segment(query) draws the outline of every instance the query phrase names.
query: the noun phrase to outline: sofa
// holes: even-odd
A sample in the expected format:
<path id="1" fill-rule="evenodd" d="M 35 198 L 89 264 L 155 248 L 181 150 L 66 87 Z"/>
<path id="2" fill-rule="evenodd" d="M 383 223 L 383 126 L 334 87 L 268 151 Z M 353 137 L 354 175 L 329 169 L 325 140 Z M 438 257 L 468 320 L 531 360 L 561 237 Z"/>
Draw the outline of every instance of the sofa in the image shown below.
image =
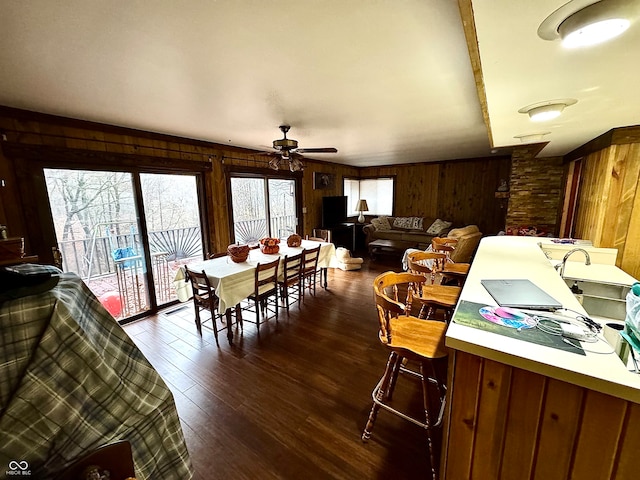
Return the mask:
<path id="1" fill-rule="evenodd" d="M 367 244 L 376 239 L 401 240 L 413 243 L 422 249 L 427 249 L 434 237 L 443 237 L 454 238 L 458 240 L 455 248 L 449 257 L 455 262 L 466 263 L 470 262 L 483 234 L 476 225 L 468 225 L 463 227 L 450 229 L 452 223 L 438 219 L 431 219 L 426 217 L 385 217 L 380 217 L 373 219 L 371 224 L 366 225 L 362 228 L 367 237 Z M 412 223 L 404 220 L 396 222 L 396 218 L 405 218 L 414 219 Z M 422 224 L 422 228 L 407 228 L 407 226 L 417 227 Z M 422 218 L 422 223 L 415 220 L 417 218 Z"/>
<path id="2" fill-rule="evenodd" d="M 429 245 L 434 237 L 442 236 L 446 236 L 453 222 L 451 222 L 440 219 L 425 217 L 403 217 L 381 216 L 371 220 L 371 223 L 364 226 L 363 231 L 366 236 L 366 241 L 367 245 L 371 242 L 378 239 L 394 240 L 410 242 L 425 248 Z"/>

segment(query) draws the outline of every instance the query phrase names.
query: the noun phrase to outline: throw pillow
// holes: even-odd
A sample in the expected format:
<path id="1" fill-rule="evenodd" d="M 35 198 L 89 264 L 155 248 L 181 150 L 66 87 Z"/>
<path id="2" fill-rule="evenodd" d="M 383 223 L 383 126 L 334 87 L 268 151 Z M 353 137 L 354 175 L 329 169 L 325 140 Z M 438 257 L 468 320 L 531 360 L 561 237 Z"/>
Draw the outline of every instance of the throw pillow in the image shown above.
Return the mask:
<path id="1" fill-rule="evenodd" d="M 396 217 L 393 224 L 393 228 L 396 229 L 407 230 L 411 230 L 412 228 L 413 221 L 413 217 Z"/>
<path id="2" fill-rule="evenodd" d="M 381 230 L 382 230 L 381 221 L 379 218 L 373 218 L 371 221 L 371 223 L 376 231 Z"/>
<path id="3" fill-rule="evenodd" d="M 412 217 L 412 224 L 411 228 L 414 230 L 422 230 L 423 228 L 423 217 Z"/>
<path id="4" fill-rule="evenodd" d="M 381 228 L 379 229 L 384 230 L 391 230 L 391 225 L 389 221 L 389 217 L 385 216 L 379 216 L 378 219 L 380 222 Z"/>
<path id="5" fill-rule="evenodd" d="M 432 224 L 429 228 L 426 233 L 430 235 L 438 236 L 451 226 L 452 222 L 445 221 L 438 218 Z"/>

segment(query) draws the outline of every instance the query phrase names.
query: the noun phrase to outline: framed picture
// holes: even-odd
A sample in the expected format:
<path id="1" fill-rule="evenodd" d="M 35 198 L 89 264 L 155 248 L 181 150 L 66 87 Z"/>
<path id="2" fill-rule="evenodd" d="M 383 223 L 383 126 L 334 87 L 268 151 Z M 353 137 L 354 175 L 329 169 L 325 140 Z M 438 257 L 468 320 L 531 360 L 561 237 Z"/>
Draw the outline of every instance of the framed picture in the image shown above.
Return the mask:
<path id="1" fill-rule="evenodd" d="M 332 189 L 335 185 L 335 174 L 318 172 L 314 172 L 313 181 L 313 188 L 321 190 L 328 189 Z"/>

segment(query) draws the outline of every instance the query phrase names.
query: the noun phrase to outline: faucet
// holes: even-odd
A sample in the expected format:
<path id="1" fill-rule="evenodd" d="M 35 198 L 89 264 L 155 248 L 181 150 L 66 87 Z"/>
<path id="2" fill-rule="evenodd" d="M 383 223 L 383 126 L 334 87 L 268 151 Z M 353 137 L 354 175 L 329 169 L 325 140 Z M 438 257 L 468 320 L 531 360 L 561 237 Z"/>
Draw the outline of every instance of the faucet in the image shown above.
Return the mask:
<path id="1" fill-rule="evenodd" d="M 566 253 L 561 263 L 560 263 L 554 267 L 559 273 L 562 279 L 564 276 L 564 271 L 566 262 L 571 255 L 576 252 L 582 252 L 585 257 L 585 265 L 589 266 L 591 263 L 589 253 L 585 250 L 581 248 L 574 248 Z"/>

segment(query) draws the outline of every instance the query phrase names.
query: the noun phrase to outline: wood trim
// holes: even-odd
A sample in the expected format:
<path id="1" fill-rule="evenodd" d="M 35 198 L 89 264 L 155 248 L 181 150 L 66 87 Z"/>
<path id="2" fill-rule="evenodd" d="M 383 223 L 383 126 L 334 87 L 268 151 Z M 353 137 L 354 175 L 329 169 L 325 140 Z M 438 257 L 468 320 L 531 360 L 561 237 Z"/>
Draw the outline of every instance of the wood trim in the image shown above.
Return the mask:
<path id="1" fill-rule="evenodd" d="M 569 162 L 607 148 L 613 145 L 618 145 L 634 143 L 640 143 L 640 126 L 630 126 L 612 129 L 570 152 L 566 154 L 563 158 L 565 162 Z"/>
<path id="2" fill-rule="evenodd" d="M 68 133 L 63 136 L 69 137 L 68 132 L 75 128 L 79 131 L 94 130 L 96 135 L 104 135 L 106 142 L 108 136 L 132 137 L 171 144 L 187 144 L 197 147 L 216 150 L 223 149 L 227 151 L 232 151 L 246 153 L 256 153 L 256 150 L 212 142 L 131 128 L 72 118 L 4 106 L 0 105 L 0 117 L 4 116 L 13 118 L 17 121 L 28 122 L 39 122 L 43 124 L 51 124 L 45 128 L 58 134 L 49 134 L 42 129 L 38 135 L 60 136 L 63 129 Z M 27 134 L 18 129 L 22 140 Z M 86 139 L 85 135 L 78 134 L 78 140 Z M 0 130 L 4 133 L 8 132 L 6 128 Z"/>
<path id="3" fill-rule="evenodd" d="M 48 162 L 59 164 L 79 165 L 84 169 L 98 168 L 106 164 L 112 169 L 119 166 L 135 171 L 142 169 L 146 171 L 156 169 L 166 171 L 182 171 L 203 172 L 212 170 L 212 162 L 210 156 L 204 161 L 199 161 L 125 153 L 112 152 L 28 144 L 22 144 L 10 142 L 5 142 L 0 145 L 5 156 L 12 158 L 16 158 L 39 161 L 44 159 Z"/>
<path id="4" fill-rule="evenodd" d="M 490 144 L 493 148 L 494 142 L 492 132 L 485 87 L 479 50 L 477 35 L 473 10 L 472 0 L 458 0 L 458 4 L 463 28 L 467 45 L 471 65 L 475 81 L 476 89 L 480 105 Z"/>

